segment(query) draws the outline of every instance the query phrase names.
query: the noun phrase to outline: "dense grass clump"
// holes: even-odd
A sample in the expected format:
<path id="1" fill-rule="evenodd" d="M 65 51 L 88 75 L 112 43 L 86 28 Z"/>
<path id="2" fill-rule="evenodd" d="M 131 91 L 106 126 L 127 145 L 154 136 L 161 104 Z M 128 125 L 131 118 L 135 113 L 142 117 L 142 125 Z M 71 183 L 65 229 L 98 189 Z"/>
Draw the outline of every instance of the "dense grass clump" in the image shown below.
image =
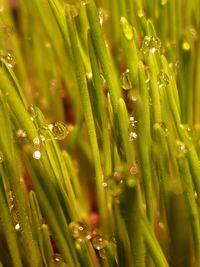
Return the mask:
<path id="1" fill-rule="evenodd" d="M 16 1 L 0 0 L 0 198 L 0 266 L 9 267 L 65 267 L 168 267 L 200 267 L 200 225 L 199 221 L 200 199 L 200 45 L 199 39 L 200 21 L 200 1 L 196 0 L 90 0 L 86 1 L 70 0 L 26 0 Z"/>

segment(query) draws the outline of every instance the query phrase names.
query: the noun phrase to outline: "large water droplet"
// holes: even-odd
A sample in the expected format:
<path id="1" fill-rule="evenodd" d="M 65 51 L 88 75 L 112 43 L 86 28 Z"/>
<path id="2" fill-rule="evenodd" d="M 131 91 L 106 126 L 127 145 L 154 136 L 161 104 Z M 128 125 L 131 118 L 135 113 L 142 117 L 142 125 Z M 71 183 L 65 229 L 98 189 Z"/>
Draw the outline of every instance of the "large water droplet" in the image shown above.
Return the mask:
<path id="1" fill-rule="evenodd" d="M 31 120 L 34 121 L 38 116 L 38 110 L 36 109 L 38 109 L 35 105 L 31 104 L 32 105 L 28 106 L 28 111 L 31 117 Z"/>
<path id="2" fill-rule="evenodd" d="M 130 41 L 131 40 L 132 40 L 134 36 L 133 27 L 130 25 L 125 17 L 121 17 L 121 20 L 120 20 L 122 27 L 123 33 L 126 39 Z"/>
<path id="3" fill-rule="evenodd" d="M 159 53 L 161 46 L 161 42 L 157 37 L 153 36 L 145 36 L 142 44 L 142 48 L 141 48 L 143 53 L 145 54 L 151 52 L 151 53 L 155 53 L 157 50 Z"/>
<path id="4" fill-rule="evenodd" d="M 106 246 L 106 240 L 102 237 L 103 236 L 99 234 L 92 238 L 92 244 L 95 249 L 99 251 L 105 248 Z"/>
<path id="5" fill-rule="evenodd" d="M 33 157 L 34 159 L 39 160 L 41 157 L 41 151 L 39 150 L 35 150 L 33 153 Z"/>
<path id="6" fill-rule="evenodd" d="M 165 72 L 161 71 L 160 72 L 157 76 L 157 84 L 160 89 L 162 88 L 166 88 L 169 83 L 169 78 L 167 74 Z"/>
<path id="7" fill-rule="evenodd" d="M 39 129 L 42 136 L 44 136 L 45 139 L 47 140 L 50 138 L 47 136 L 45 136 L 46 134 L 44 133 L 50 131 L 53 135 L 54 138 L 58 140 L 63 140 L 68 135 L 69 131 L 65 124 L 61 122 L 56 122 L 54 123 L 45 125 L 45 126 Z"/>
<path id="8" fill-rule="evenodd" d="M 121 75 L 120 80 L 121 86 L 124 90 L 128 90 L 132 89 L 132 86 L 129 74 L 129 69 L 128 69 Z"/>
<path id="9" fill-rule="evenodd" d="M 81 242 L 86 239 L 90 239 L 91 237 L 90 231 L 88 225 L 84 223 L 80 222 L 71 222 L 69 225 L 69 229 L 72 236 L 76 241 Z"/>

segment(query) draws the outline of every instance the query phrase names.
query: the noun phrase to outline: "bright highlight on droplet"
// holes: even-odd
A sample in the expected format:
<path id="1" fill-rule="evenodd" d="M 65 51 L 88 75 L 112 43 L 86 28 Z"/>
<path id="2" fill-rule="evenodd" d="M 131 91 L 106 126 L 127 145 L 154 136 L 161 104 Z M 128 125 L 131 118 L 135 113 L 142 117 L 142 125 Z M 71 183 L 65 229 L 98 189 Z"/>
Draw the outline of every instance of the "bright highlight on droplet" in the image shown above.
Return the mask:
<path id="1" fill-rule="evenodd" d="M 18 222 L 15 226 L 15 230 L 17 231 L 20 230 L 20 224 Z"/>
<path id="2" fill-rule="evenodd" d="M 186 51 L 190 50 L 190 44 L 189 43 L 185 41 L 185 42 L 182 43 L 182 49 Z"/>
<path id="3" fill-rule="evenodd" d="M 38 150 L 37 150 L 33 152 L 33 158 L 39 160 L 41 157 L 41 152 Z"/>

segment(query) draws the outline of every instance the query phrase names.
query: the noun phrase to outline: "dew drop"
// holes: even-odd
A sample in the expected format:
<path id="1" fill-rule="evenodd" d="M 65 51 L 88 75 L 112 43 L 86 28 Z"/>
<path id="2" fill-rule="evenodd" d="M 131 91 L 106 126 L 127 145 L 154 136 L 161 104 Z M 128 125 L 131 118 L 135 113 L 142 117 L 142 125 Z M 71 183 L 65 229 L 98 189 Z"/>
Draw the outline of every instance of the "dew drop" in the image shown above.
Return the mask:
<path id="1" fill-rule="evenodd" d="M 90 239 L 91 236 L 88 225 L 84 223 L 80 222 L 71 222 L 69 225 L 69 230 L 72 236 L 77 242 L 81 242 L 86 239 Z"/>
<path id="2" fill-rule="evenodd" d="M 136 130 L 137 124 L 137 120 L 135 120 L 135 119 L 132 115 L 129 119 L 129 141 L 131 141 L 131 142 L 135 140 L 135 138 L 136 140 L 138 136 Z"/>
<path id="3" fill-rule="evenodd" d="M 26 133 L 23 129 L 19 129 L 16 134 L 18 138 L 24 138 L 28 135 Z"/>
<path id="4" fill-rule="evenodd" d="M 36 147 L 40 147 L 40 139 L 37 137 L 33 139 L 33 145 Z"/>
<path id="5" fill-rule="evenodd" d="M 0 162 L 1 164 L 4 160 L 4 156 L 2 152 L 0 150 Z"/>
<path id="6" fill-rule="evenodd" d="M 20 224 L 18 222 L 15 226 L 15 230 L 18 231 L 20 230 Z"/>
<path id="7" fill-rule="evenodd" d="M 61 254 L 57 253 L 56 252 L 53 256 L 53 260 L 52 258 L 53 262 L 53 266 L 60 267 L 67 267 L 69 266 L 65 263 L 63 258 Z"/>
<path id="8" fill-rule="evenodd" d="M 37 160 L 39 160 L 41 158 L 41 154 L 40 150 L 35 150 L 33 153 L 33 158 Z"/>
<path id="9" fill-rule="evenodd" d="M 125 17 L 121 17 L 121 20 L 120 20 L 123 32 L 124 35 L 126 39 L 130 41 L 132 40 L 134 36 L 133 27 L 130 25 Z"/>
<path id="10" fill-rule="evenodd" d="M 165 134 L 165 136 L 167 136 L 169 131 L 169 129 L 167 123 L 163 122 L 158 122 L 158 123 L 163 130 Z"/>
<path id="11" fill-rule="evenodd" d="M 82 0 L 82 4 L 83 6 L 87 5 L 89 1 L 87 0 Z"/>
<path id="12" fill-rule="evenodd" d="M 179 158 L 185 157 L 185 156 L 188 151 L 186 144 L 180 140 L 176 140 L 176 156 Z"/>
<path id="13" fill-rule="evenodd" d="M 192 126 L 191 126 L 188 124 L 179 124 L 179 127 L 183 129 L 184 129 L 184 133 L 186 138 L 191 141 L 193 137 L 193 130 Z"/>
<path id="14" fill-rule="evenodd" d="M 132 89 L 132 85 L 130 80 L 129 69 L 127 69 L 121 76 L 120 80 L 121 86 L 124 90 L 128 90 Z"/>
<path id="15" fill-rule="evenodd" d="M 55 123 L 47 125 L 46 126 L 46 130 L 50 130 L 53 135 L 54 138 L 58 140 L 62 140 L 65 139 L 69 132 L 69 131 L 64 123 L 60 122 L 55 122 Z"/>
<path id="16" fill-rule="evenodd" d="M 86 77 L 90 80 L 91 80 L 93 76 L 92 73 L 93 72 L 88 72 L 87 74 L 86 72 Z"/>
<path id="17" fill-rule="evenodd" d="M 32 104 L 33 105 L 28 106 L 28 111 L 31 117 L 31 120 L 34 121 L 38 116 L 38 111 L 36 106 Z"/>
<path id="18" fill-rule="evenodd" d="M 1 56 L 0 57 L 2 61 L 3 59 L 6 63 L 8 67 L 13 68 L 15 66 L 16 62 L 14 56 L 9 52 L 5 53 L 7 54 L 1 52 Z"/>
<path id="19" fill-rule="evenodd" d="M 92 244 L 95 249 L 99 251 L 105 248 L 106 246 L 106 240 L 102 237 L 103 236 L 99 234 L 92 238 Z"/>
<path id="20" fill-rule="evenodd" d="M 160 72 L 157 76 L 157 84 L 160 89 L 165 88 L 166 88 L 169 83 L 169 78 L 167 74 L 165 72 L 161 71 Z"/>
<path id="21" fill-rule="evenodd" d="M 147 52 L 151 52 L 153 55 L 157 50 L 159 53 L 161 46 L 161 42 L 157 37 L 153 36 L 145 36 L 142 44 L 142 48 L 141 49 L 144 54 L 149 53 Z"/>
<path id="22" fill-rule="evenodd" d="M 129 133 L 129 141 L 131 141 L 131 142 L 135 140 L 135 138 L 136 140 L 138 136 L 136 132 L 132 131 Z"/>

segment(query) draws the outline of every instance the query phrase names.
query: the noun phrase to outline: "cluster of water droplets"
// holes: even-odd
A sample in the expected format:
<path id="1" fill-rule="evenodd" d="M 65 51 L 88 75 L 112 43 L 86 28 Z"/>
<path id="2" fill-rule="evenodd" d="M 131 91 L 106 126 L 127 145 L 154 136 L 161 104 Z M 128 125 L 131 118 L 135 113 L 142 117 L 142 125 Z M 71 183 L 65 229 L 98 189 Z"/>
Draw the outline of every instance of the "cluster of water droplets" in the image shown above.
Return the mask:
<path id="1" fill-rule="evenodd" d="M 134 187 L 136 183 L 136 179 L 137 179 L 139 174 L 138 165 L 135 163 L 125 163 L 120 166 L 118 166 L 114 172 L 104 180 L 103 184 L 102 184 L 108 193 L 111 193 L 112 196 L 114 201 L 119 204 L 120 202 L 120 197 L 122 192 L 125 185 L 130 187 Z"/>
<path id="2" fill-rule="evenodd" d="M 138 136 L 137 133 L 136 129 L 138 121 L 137 123 L 137 121 L 132 115 L 129 119 L 129 141 L 131 141 L 131 142 L 137 139 Z"/>
<path id="3" fill-rule="evenodd" d="M 160 39 L 154 36 L 145 36 L 143 40 L 143 41 L 141 49 L 144 54 L 146 54 L 150 52 L 150 53 L 154 54 L 155 52 L 159 52 L 161 48 L 161 43 Z"/>
<path id="4" fill-rule="evenodd" d="M 90 240 L 91 238 L 91 232 L 89 227 L 86 223 L 80 222 L 71 222 L 69 225 L 69 230 L 71 234 L 72 237 L 79 243 L 84 241 L 85 240 Z"/>
<path id="5" fill-rule="evenodd" d="M 159 89 L 166 88 L 169 83 L 169 78 L 167 74 L 163 71 L 160 71 L 158 75 L 157 76 L 157 84 Z"/>
<path id="6" fill-rule="evenodd" d="M 15 58 L 13 54 L 9 52 L 0 51 L 0 59 L 1 61 L 5 61 L 5 63 L 6 63 L 8 67 L 12 68 L 14 67 L 16 63 Z"/>

